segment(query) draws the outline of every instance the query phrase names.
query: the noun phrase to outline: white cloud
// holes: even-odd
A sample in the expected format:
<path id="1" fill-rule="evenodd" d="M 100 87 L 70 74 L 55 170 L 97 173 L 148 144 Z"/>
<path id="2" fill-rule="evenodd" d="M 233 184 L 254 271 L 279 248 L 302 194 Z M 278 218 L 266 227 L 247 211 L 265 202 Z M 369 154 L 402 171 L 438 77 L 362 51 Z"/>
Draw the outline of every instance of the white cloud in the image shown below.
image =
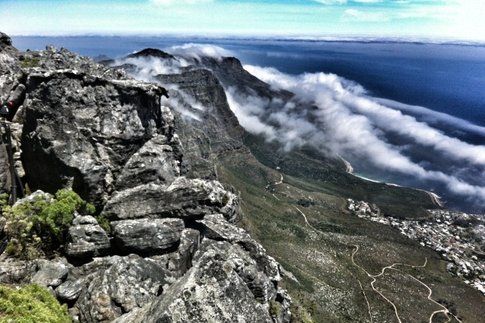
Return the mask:
<path id="1" fill-rule="evenodd" d="M 418 121 L 414 118 L 376 102 L 372 98 L 365 95 L 365 91 L 358 85 L 332 74 L 315 73 L 292 76 L 282 73 L 272 68 L 265 68 L 254 66 L 244 66 L 247 71 L 278 89 L 286 89 L 295 93 L 298 99 L 317 104 L 318 109 L 312 112 L 311 118 L 291 109 L 284 108 L 277 112 L 268 112 L 268 102 L 262 103 L 258 110 L 253 108 L 249 113 L 258 119 L 262 127 L 266 124 L 276 123 L 272 139 L 281 141 L 287 148 L 309 144 L 324 151 L 328 149 L 335 154 L 369 161 L 381 169 L 408 175 L 425 180 L 444 184 L 450 192 L 472 198 L 477 203 L 485 203 L 485 187 L 471 184 L 458 178 L 456 174 L 446 174 L 441 171 L 430 170 L 412 160 L 402 152 L 402 148 L 386 141 L 385 131 L 397 132 L 403 137 L 410 138 L 420 145 L 426 146 L 448 158 L 456 160 L 465 165 L 470 164 L 485 168 L 485 147 L 471 145 L 446 135 L 424 123 Z M 242 98 L 241 107 L 246 98 Z M 258 102 L 253 97 L 252 102 Z"/>
<path id="2" fill-rule="evenodd" d="M 345 4 L 347 3 L 347 0 L 313 0 L 316 2 L 326 5 Z"/>
<path id="3" fill-rule="evenodd" d="M 382 0 L 353 0 L 353 2 L 360 3 L 380 3 L 384 1 Z"/>
<path id="4" fill-rule="evenodd" d="M 212 0 L 150 0 L 150 2 L 158 6 L 169 6 L 179 4 L 177 5 L 197 4 L 206 3 L 210 3 L 214 1 Z"/>
<path id="5" fill-rule="evenodd" d="M 221 47 L 207 44 L 201 44 L 189 43 L 179 46 L 174 46 L 167 49 L 168 52 L 174 55 L 179 55 L 183 57 L 195 58 L 200 60 L 201 57 L 209 57 L 217 59 L 220 59 L 224 57 L 235 56 L 231 52 Z"/>
<path id="6" fill-rule="evenodd" d="M 356 9 L 348 9 L 344 11 L 344 15 L 343 16 L 345 19 L 361 21 L 366 22 L 382 22 L 389 21 L 390 17 L 384 13 L 380 12 L 374 12 L 364 11 Z"/>
<path id="7" fill-rule="evenodd" d="M 481 186 L 480 178 L 466 180 L 462 173 L 470 167 L 480 170 L 485 169 L 485 146 L 473 145 L 447 135 L 429 125 L 407 114 L 409 112 L 446 123 L 464 131 L 484 135 L 485 128 L 457 118 L 420 107 L 410 106 L 392 101 L 370 97 L 362 86 L 333 74 L 319 73 L 308 73 L 295 76 L 282 73 L 275 69 L 246 65 L 246 70 L 276 89 L 286 89 L 296 94 L 295 98 L 287 102 L 277 98 L 262 98 L 248 91 L 243 93 L 232 87 L 226 88 L 226 94 L 229 105 L 243 127 L 251 133 L 262 135 L 269 141 L 279 141 L 286 150 L 305 145 L 310 145 L 325 153 L 370 163 L 378 169 L 396 174 L 405 174 L 409 177 L 446 186 L 449 191 L 462 196 L 479 206 L 485 204 L 485 186 Z M 181 45 L 166 50 L 178 56 L 176 60 L 163 60 L 156 58 L 134 58 L 118 61 L 119 64 L 128 63 L 138 66 L 135 77 L 148 81 L 157 81 L 153 75 L 178 73 L 189 64 L 190 59 L 208 56 L 218 59 L 233 54 L 217 46 L 196 44 Z M 177 111 L 189 122 L 201 122 L 200 114 L 205 107 L 175 86 L 165 85 L 171 91 L 171 97 L 163 102 Z M 394 134 L 452 164 L 451 168 L 439 172 L 427 163 L 414 161 L 407 155 L 406 146 L 399 146 L 388 141 L 388 134 Z M 314 105 L 315 109 L 302 108 L 301 103 L 305 106 Z"/>

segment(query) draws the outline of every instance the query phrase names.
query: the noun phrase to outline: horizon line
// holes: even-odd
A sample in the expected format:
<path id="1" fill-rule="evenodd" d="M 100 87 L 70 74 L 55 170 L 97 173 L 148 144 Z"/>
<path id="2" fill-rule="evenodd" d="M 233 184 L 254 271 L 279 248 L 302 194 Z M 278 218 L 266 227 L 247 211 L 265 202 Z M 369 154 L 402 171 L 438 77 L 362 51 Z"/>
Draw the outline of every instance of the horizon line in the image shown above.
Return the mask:
<path id="1" fill-rule="evenodd" d="M 457 38 L 437 37 L 411 36 L 385 36 L 363 35 L 333 35 L 335 36 L 325 35 L 315 36 L 309 35 L 246 35 L 214 34 L 206 35 L 183 33 L 97 33 L 45 34 L 6 34 L 10 37 L 36 37 L 40 38 L 75 37 L 128 37 L 151 38 L 156 37 L 200 39 L 253 40 L 290 41 L 315 42 L 352 42 L 375 43 L 410 43 L 423 44 L 452 45 L 485 46 L 485 40 L 478 40 Z"/>

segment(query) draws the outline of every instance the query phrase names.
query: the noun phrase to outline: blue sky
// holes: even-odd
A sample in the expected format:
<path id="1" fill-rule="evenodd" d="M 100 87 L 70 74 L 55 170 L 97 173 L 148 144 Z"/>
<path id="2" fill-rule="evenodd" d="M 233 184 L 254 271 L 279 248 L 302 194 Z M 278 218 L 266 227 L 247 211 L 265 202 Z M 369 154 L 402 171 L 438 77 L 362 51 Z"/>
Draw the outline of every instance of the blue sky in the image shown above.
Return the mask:
<path id="1" fill-rule="evenodd" d="M 119 1 L 107 0 L 0 0 L 0 30 L 13 35 L 63 35 L 96 34 L 145 35 L 182 34 L 211 36 L 226 35 L 261 36 L 306 36 L 310 37 L 347 36 L 399 37 L 442 38 L 478 40 L 485 40 L 485 0 L 279 0 L 255 0 L 245 1 L 223 0 L 123 0 Z"/>

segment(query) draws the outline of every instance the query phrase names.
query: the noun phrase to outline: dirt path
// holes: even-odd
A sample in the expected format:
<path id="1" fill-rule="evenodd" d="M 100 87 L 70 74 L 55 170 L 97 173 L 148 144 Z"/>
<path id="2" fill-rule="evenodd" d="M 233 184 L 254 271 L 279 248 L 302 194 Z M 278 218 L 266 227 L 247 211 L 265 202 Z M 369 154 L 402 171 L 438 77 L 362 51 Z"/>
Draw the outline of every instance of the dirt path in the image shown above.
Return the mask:
<path id="1" fill-rule="evenodd" d="M 293 207 L 302 215 L 307 226 L 316 231 L 319 231 L 315 228 L 309 223 L 307 218 L 304 212 L 303 212 L 296 206 Z"/>
<path id="2" fill-rule="evenodd" d="M 351 260 L 354 265 L 366 273 L 366 275 L 372 279 L 371 286 L 372 289 L 383 298 L 386 302 L 392 306 L 396 317 L 398 322 L 402 323 L 402 321 L 399 315 L 398 310 L 396 305 L 374 286 L 375 282 L 377 281 L 377 277 L 381 276 L 385 273 L 386 269 L 394 269 L 394 268 L 396 264 L 384 267 L 379 274 L 375 275 L 370 274 L 369 272 L 362 267 L 356 263 L 354 258 L 356 253 L 358 252 L 360 247 L 358 245 L 354 245 L 355 249 L 352 254 L 351 256 Z"/>
<path id="3" fill-rule="evenodd" d="M 352 252 L 351 259 L 352 263 L 357 267 L 363 271 L 366 275 L 372 279 L 370 285 L 372 289 L 384 299 L 387 303 L 391 305 L 394 311 L 396 318 L 399 323 L 402 323 L 401 317 L 399 315 L 398 309 L 396 304 L 394 303 L 373 285 L 377 282 L 377 278 L 385 274 L 386 270 L 392 270 L 401 271 L 395 267 L 400 266 L 415 268 L 424 268 L 427 264 L 428 260 L 426 257 L 423 265 L 413 265 L 401 263 L 395 263 L 388 266 L 383 267 L 379 273 L 375 275 L 370 274 L 369 272 L 355 262 L 355 256 L 360 248 L 358 245 L 354 245 L 355 250 Z M 433 312 L 430 316 L 428 322 L 433 323 L 433 318 L 436 314 L 441 313 L 445 314 L 447 318 L 447 322 L 451 322 L 451 316 L 459 322 L 463 322 L 451 313 L 447 307 L 439 303 L 434 299 L 432 297 L 433 292 L 431 288 L 426 284 L 417 278 L 409 274 L 408 276 L 426 288 L 427 288 L 428 292 L 427 299 L 442 309 Z M 367 303 L 369 310 L 369 314 L 371 313 L 370 309 L 370 305 L 366 298 Z M 362 286 L 359 280 L 359 282 L 362 290 Z M 372 316 L 371 319 L 372 322 Z"/>

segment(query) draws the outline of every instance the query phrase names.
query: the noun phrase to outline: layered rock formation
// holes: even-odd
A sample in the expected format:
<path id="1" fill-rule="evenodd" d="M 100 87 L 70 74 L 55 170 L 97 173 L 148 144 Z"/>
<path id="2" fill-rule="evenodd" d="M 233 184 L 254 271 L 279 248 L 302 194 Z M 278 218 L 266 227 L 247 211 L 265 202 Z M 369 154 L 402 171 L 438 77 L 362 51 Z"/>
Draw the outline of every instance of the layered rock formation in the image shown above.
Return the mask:
<path id="1" fill-rule="evenodd" d="M 188 145 L 197 146 L 193 135 L 181 140 L 177 132 L 185 129 L 194 133 L 195 129 L 181 125 L 170 109 L 161 106 L 161 97 L 168 95 L 163 87 L 134 80 L 126 76 L 122 70 L 107 68 L 62 49 L 48 48 L 44 51 L 19 53 L 11 45 L 10 39 L 2 33 L 0 48 L 0 95 L 2 99 L 14 101 L 15 109 L 11 112 L 12 128 L 16 130 L 16 152 L 20 157 L 17 168 L 23 182 L 31 189 L 53 193 L 61 188 L 70 187 L 83 198 L 95 204 L 99 217 L 108 221 L 109 229 L 92 216 L 77 214 L 67 234 L 65 246 L 59 246 L 54 259 L 22 261 L 1 254 L 0 282 L 11 284 L 34 282 L 50 288 L 60 301 L 67 304 L 74 319 L 82 322 L 133 321 L 196 322 L 288 322 L 290 299 L 279 284 L 281 278 L 279 264 L 245 232 L 233 225 L 239 214 L 238 197 L 216 181 L 197 178 L 200 173 L 209 178 L 206 171 L 191 171 L 191 162 L 200 163 L 203 153 L 192 153 Z M 190 76 L 195 82 L 214 83 L 213 96 L 206 98 L 209 102 L 224 94 L 220 92 L 217 81 L 208 75 Z M 9 193 L 8 172 L 5 167 L 0 175 L 4 192 Z M 220 147 L 238 147 L 240 142 L 221 142 Z M 180 79 L 181 86 L 188 80 Z M 0 160 L 5 163 L 4 154 Z"/>

